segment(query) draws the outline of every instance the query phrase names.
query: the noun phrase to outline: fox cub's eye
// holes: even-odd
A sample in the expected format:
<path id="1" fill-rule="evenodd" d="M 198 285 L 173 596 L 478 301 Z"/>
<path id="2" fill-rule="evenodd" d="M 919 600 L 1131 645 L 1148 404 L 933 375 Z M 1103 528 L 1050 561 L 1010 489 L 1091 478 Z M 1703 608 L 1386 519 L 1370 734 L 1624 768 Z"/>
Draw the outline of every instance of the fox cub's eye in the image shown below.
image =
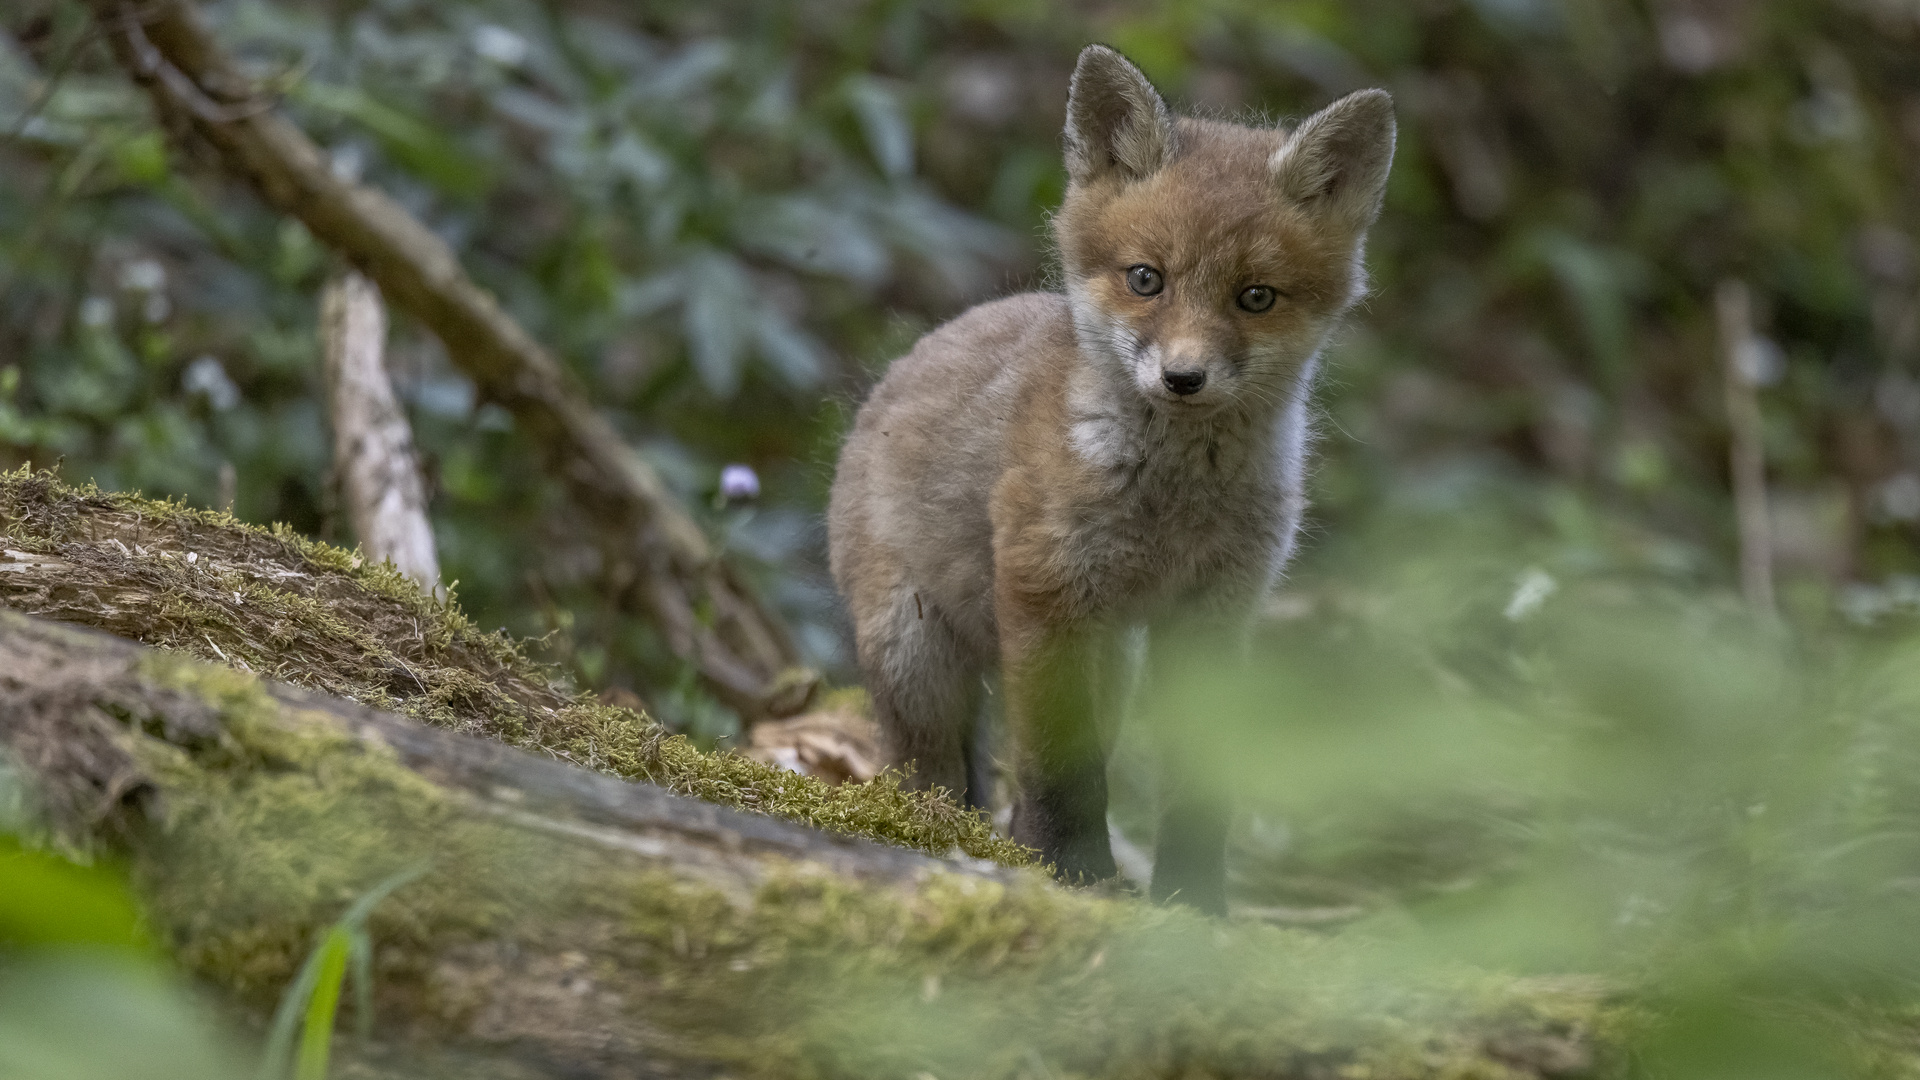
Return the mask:
<path id="1" fill-rule="evenodd" d="M 1163 277 L 1159 271 L 1149 266 L 1143 264 L 1130 267 L 1127 276 L 1127 281 L 1131 290 L 1136 294 L 1143 297 L 1149 297 L 1160 293 L 1163 288 Z"/>
<path id="2" fill-rule="evenodd" d="M 1272 307 L 1276 297 L 1276 292 L 1271 286 L 1257 285 L 1242 290 L 1237 299 L 1238 306 L 1249 312 L 1258 313 L 1263 312 Z"/>

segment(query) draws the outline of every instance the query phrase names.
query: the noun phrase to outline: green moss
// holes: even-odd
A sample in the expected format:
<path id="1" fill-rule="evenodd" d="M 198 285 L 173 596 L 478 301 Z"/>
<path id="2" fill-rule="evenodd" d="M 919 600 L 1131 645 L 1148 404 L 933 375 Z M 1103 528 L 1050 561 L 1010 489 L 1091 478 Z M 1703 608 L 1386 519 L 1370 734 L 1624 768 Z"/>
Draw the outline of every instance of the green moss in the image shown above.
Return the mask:
<path id="1" fill-rule="evenodd" d="M 371 885 L 403 867 L 426 864 L 431 872 L 382 909 L 380 933 L 405 948 L 453 933 L 476 935 L 502 930 L 516 910 L 532 907 L 538 890 L 569 887 L 565 877 L 527 875 L 524 863 L 541 853 L 530 835 L 474 818 L 470 807 L 400 764 L 385 748 L 353 739 L 325 716 L 308 721 L 279 705 L 250 675 L 155 653 L 142 672 L 159 685 L 187 691 L 217 708 L 221 737 L 183 747 L 154 737 L 132 740 L 137 760 L 162 793 L 160 834 L 139 847 L 138 878 L 175 954 L 189 967 L 244 996 L 266 999 L 286 983 L 321 929 Z"/>
<path id="2" fill-rule="evenodd" d="M 653 739 L 645 748 L 644 775 L 680 793 L 744 809 L 768 812 L 823 829 L 870 837 L 942 855 L 954 852 L 1015 866 L 1031 864 L 1032 851 L 993 834 L 981 814 L 961 807 L 941 792 L 903 790 L 897 773 L 888 772 L 867 783 L 834 786 L 738 755 L 701 753 L 680 736 Z"/>
<path id="3" fill-rule="evenodd" d="M 60 560 L 29 575 L 12 575 L 0 595 L 18 609 L 87 624 L 250 672 L 332 692 L 443 726 L 496 736 L 568 706 L 576 699 L 506 634 L 480 632 L 451 599 L 441 604 L 387 564 L 366 562 L 358 554 L 302 538 L 281 526 L 262 530 L 221 513 L 130 495 L 62 485 L 51 473 L 22 470 L 0 474 L 0 523 L 7 546 Z"/>
<path id="4" fill-rule="evenodd" d="M 0 474 L 0 545 L 59 560 L 29 574 L 0 574 L 0 601 L 31 614 L 90 625 L 155 646 L 394 711 L 433 725 L 493 739 L 624 778 L 649 781 L 693 797 L 942 855 L 957 851 L 1011 865 L 1029 864 L 1031 852 L 993 834 L 986 821 L 939 795 L 904 791 L 893 774 L 863 785 L 833 786 L 733 754 L 703 754 L 640 713 L 601 704 L 590 694 L 576 693 L 528 655 L 527 646 L 501 633 L 482 633 L 451 598 L 441 603 L 387 564 L 370 563 L 356 553 L 300 537 L 282 526 L 259 529 L 222 512 L 62 484 L 53 474 L 22 469 Z"/>

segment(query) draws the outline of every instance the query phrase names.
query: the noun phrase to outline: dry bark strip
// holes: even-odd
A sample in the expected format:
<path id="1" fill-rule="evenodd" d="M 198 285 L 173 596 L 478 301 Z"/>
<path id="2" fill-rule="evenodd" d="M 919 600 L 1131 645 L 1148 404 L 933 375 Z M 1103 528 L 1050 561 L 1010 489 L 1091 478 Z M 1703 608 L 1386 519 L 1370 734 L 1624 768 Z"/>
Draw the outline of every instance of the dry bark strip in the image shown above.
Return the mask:
<path id="1" fill-rule="evenodd" d="M 443 595 L 436 549 L 409 423 L 398 402 L 385 364 L 386 312 L 377 286 L 355 270 L 333 276 L 323 290 L 321 304 L 322 358 L 329 394 L 329 413 L 334 443 L 334 466 L 353 529 L 363 552 L 376 561 L 388 561 L 427 591 Z"/>
<path id="2" fill-rule="evenodd" d="M 194 132 L 215 149 L 226 170 L 249 181 L 270 205 L 294 217 L 373 280 L 389 300 L 412 314 L 441 338 L 452 361 L 473 378 L 482 395 L 508 409 L 527 442 L 545 454 L 547 467 L 597 527 L 624 600 L 654 620 L 678 655 L 694 663 L 714 693 L 749 719 L 793 714 L 804 708 L 818 680 L 796 670 L 796 653 L 783 627 L 718 555 L 663 482 L 577 390 L 559 363 L 469 277 L 443 241 L 383 193 L 335 174 L 321 148 L 273 108 L 273 101 L 224 54 L 187 0 L 88 0 L 123 67 L 150 95 L 170 132 Z"/>
<path id="3" fill-rule="evenodd" d="M 340 1077 L 592 1078 L 691 1076 L 783 1077 L 1246 1076 L 1413 1078 L 1474 1076 L 1515 1080 L 1592 1071 L 1593 989 L 1476 976 L 1414 988 L 1352 981 L 1329 939 L 1065 891 L 1037 873 L 934 858 L 694 801 L 87 630 L 0 610 L 0 755 L 29 778 L 47 820 L 71 843 L 114 849 L 131 864 L 156 935 L 182 965 L 258 1024 L 325 926 L 372 884 L 409 865 L 430 869 L 375 909 L 374 1042 L 337 1038 Z"/>

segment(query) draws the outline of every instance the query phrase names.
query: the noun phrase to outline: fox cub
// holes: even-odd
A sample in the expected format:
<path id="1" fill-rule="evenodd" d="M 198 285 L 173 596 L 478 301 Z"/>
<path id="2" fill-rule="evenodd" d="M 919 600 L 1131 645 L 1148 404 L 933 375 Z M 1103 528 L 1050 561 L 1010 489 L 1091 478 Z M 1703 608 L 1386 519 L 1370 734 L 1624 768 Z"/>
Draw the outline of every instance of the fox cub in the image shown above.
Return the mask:
<path id="1" fill-rule="evenodd" d="M 1149 673 L 1168 648 L 1218 640 L 1229 650 L 1292 553 L 1301 516 L 1311 388 L 1327 334 L 1364 291 L 1363 238 L 1379 211 L 1396 135 L 1390 97 L 1382 91 L 1355 92 L 1288 131 L 1175 116 L 1139 69 L 1111 49 L 1091 45 L 1080 56 L 1070 87 L 1064 143 L 1070 185 L 1054 221 L 1066 293 L 1028 293 L 979 305 L 925 337 L 892 365 L 862 409 L 840 457 L 828 512 L 832 570 L 853 616 L 859 660 L 893 764 L 913 767 L 912 784 L 942 787 L 984 806 L 988 773 L 978 717 L 986 672 L 999 665 L 1017 789 L 1011 831 L 1070 880 L 1104 879 L 1115 873 L 1107 827 L 1106 761 L 1128 629 L 1149 629 Z M 1193 740 L 1168 730 L 1152 895 L 1223 913 L 1227 803 L 1184 747 Z"/>

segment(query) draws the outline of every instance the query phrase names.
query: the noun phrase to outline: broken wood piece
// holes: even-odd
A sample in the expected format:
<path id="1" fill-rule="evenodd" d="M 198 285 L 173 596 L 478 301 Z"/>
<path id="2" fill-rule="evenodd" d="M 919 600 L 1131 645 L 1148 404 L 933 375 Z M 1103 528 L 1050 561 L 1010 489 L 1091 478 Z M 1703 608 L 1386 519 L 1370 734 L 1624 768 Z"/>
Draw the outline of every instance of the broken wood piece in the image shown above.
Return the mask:
<path id="1" fill-rule="evenodd" d="M 334 470 L 355 536 L 365 554 L 377 561 L 389 561 L 428 591 L 444 598 L 433 532 L 426 513 L 426 499 L 409 422 L 399 403 L 385 363 L 387 318 L 378 287 L 358 272 L 349 270 L 333 277 L 323 289 L 321 303 L 322 354 L 333 437 Z"/>
<path id="2" fill-rule="evenodd" d="M 834 702 L 799 716 L 761 722 L 750 729 L 748 746 L 741 751 L 746 756 L 833 784 L 864 783 L 876 777 L 884 766 L 877 726 L 871 718 L 850 702 Z"/>

